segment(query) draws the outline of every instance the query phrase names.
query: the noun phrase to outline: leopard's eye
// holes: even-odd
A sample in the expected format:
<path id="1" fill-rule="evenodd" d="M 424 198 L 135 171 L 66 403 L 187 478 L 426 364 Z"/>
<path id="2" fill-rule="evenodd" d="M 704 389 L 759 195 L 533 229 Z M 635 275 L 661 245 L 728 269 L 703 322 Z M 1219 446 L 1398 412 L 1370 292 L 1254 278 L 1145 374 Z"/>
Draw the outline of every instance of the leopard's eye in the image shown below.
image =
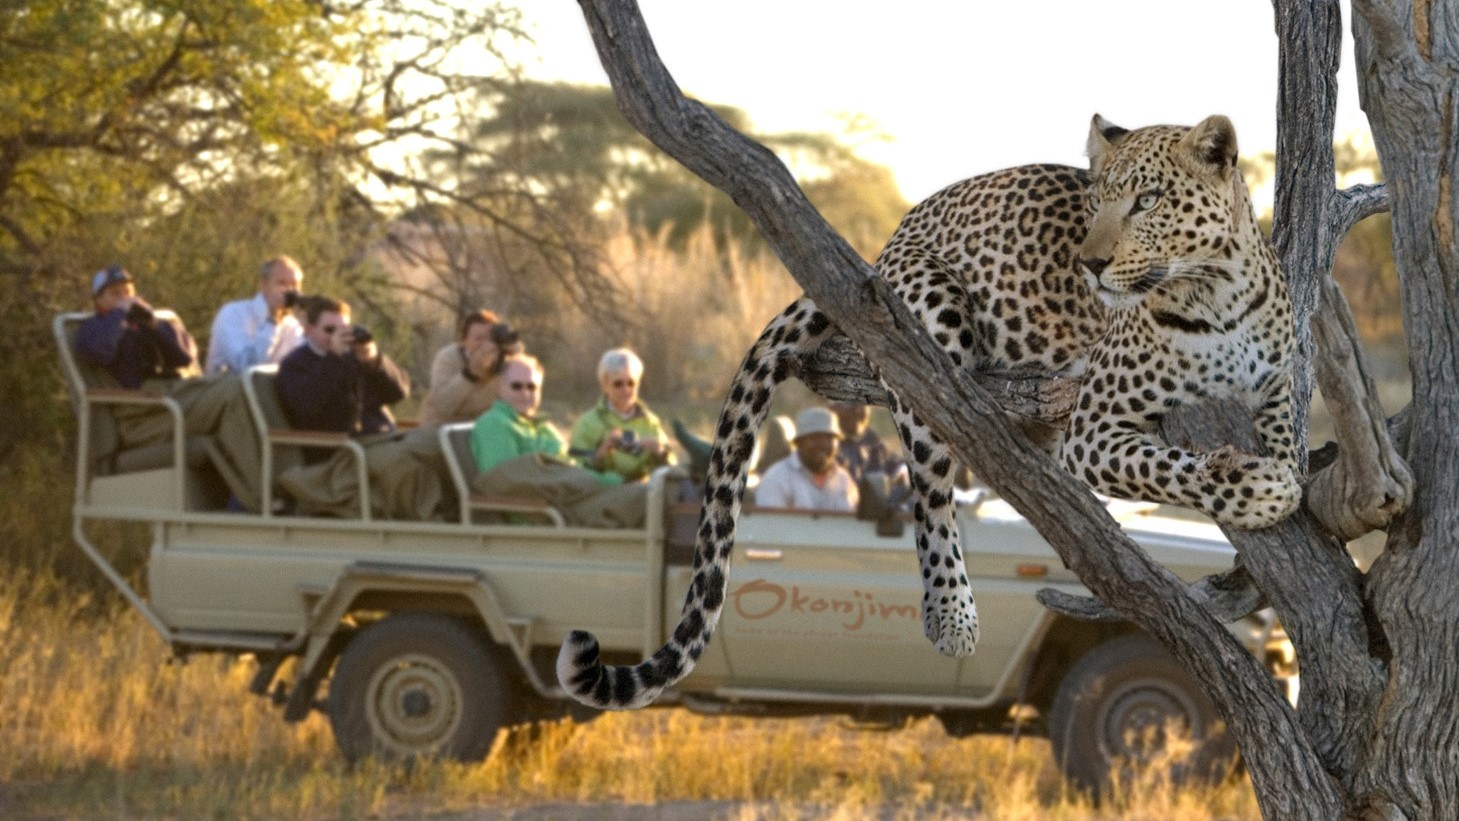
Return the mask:
<path id="1" fill-rule="evenodd" d="M 1152 191 L 1141 194 L 1137 199 L 1130 213 L 1136 213 L 1149 210 L 1155 207 L 1160 200 L 1161 196 L 1160 192 L 1156 191 Z"/>

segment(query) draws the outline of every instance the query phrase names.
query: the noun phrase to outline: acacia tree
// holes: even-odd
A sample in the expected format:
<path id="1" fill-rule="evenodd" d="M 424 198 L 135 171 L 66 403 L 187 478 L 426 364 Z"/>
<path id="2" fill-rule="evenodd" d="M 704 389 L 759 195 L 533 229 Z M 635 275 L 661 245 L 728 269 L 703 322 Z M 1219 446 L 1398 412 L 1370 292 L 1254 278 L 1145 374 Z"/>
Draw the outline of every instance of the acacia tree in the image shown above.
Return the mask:
<path id="1" fill-rule="evenodd" d="M 974 375 L 954 367 L 875 272 L 821 219 L 773 156 L 682 95 L 659 60 L 633 0 L 579 0 L 624 115 L 663 150 L 730 195 L 750 216 L 797 280 L 886 381 L 957 454 L 1025 515 L 1098 599 L 1045 598 L 1066 612 L 1127 618 L 1161 641 L 1195 674 L 1240 743 L 1263 814 L 1279 819 L 1448 818 L 1459 804 L 1456 678 L 1459 674 L 1459 597 L 1453 596 L 1459 507 L 1448 503 L 1459 480 L 1459 447 L 1450 434 L 1459 418 L 1458 328 L 1453 326 L 1459 266 L 1452 181 L 1459 159 L 1459 95 L 1455 95 L 1459 47 L 1459 11 L 1454 0 L 1354 0 L 1363 96 L 1393 199 L 1395 245 L 1414 380 L 1414 402 L 1397 420 L 1382 420 L 1341 295 L 1328 277 L 1337 241 L 1359 219 L 1384 207 L 1387 196 L 1380 186 L 1335 190 L 1331 141 L 1341 22 L 1337 0 L 1273 0 L 1282 54 L 1275 245 L 1285 264 L 1300 336 L 1293 423 L 1303 432 L 1314 375 L 1336 417 L 1340 444 L 1313 457 L 1305 509 L 1278 526 L 1257 532 L 1228 532 L 1242 559 L 1227 577 L 1190 588 L 1150 561 L 1081 486 L 1030 443 Z M 1254 660 L 1219 623 L 1264 601 L 1275 607 L 1293 639 L 1304 672 L 1301 707 L 1291 710 Z M 1250 447 L 1250 421 L 1232 407 L 1218 405 L 1185 412 L 1165 432 L 1168 437 L 1208 445 L 1224 441 Z M 1370 528 L 1388 529 L 1387 550 L 1366 576 L 1347 557 L 1341 540 Z M 818 364 L 800 363 L 812 377 Z"/>
<path id="2" fill-rule="evenodd" d="M 366 249 L 402 204 L 452 199 L 410 168 L 403 155 L 453 138 L 454 107 L 481 78 L 482 66 L 506 72 L 501 45 L 520 36 L 520 13 L 502 2 L 385 0 L 34 0 L 0 4 L 0 165 L 0 284 L 9 298 L 0 303 L 0 376 L 18 420 L 0 432 L 0 471 L 9 470 L 28 442 L 54 449 L 54 432 L 68 416 L 55 400 L 54 358 L 33 356 L 47 348 L 50 315 L 86 304 L 83 272 L 120 261 L 139 273 L 148 297 L 179 310 L 202 340 L 210 314 L 222 300 L 245 294 L 258 261 L 273 252 L 297 255 L 315 286 L 367 305 L 380 291 Z M 512 228 L 554 262 L 550 269 L 586 281 L 597 280 L 597 259 L 580 247 L 570 225 L 528 221 L 502 203 L 531 198 L 529 190 L 471 202 L 469 206 Z"/>

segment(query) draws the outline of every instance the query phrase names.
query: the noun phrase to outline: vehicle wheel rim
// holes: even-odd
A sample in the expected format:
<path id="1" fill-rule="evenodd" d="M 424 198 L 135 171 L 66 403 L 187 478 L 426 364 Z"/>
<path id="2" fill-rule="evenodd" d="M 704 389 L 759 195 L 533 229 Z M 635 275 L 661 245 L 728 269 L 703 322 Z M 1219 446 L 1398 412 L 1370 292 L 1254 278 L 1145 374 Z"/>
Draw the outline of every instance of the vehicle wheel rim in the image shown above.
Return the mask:
<path id="1" fill-rule="evenodd" d="M 374 737 L 386 749 L 397 753 L 418 754 L 436 751 L 455 734 L 461 723 L 461 695 L 458 681 L 438 660 L 427 656 L 412 655 L 399 658 L 391 665 L 381 668 L 370 680 L 366 689 L 367 705 L 366 715 Z"/>
<path id="2" fill-rule="evenodd" d="M 1109 698 L 1100 718 L 1101 743 L 1107 758 L 1139 763 L 1151 761 L 1167 748 L 1167 725 L 1174 725 L 1175 731 L 1194 735 L 1199 729 L 1191 727 L 1191 718 L 1195 713 L 1195 707 L 1181 694 L 1153 679 L 1128 682 Z"/>

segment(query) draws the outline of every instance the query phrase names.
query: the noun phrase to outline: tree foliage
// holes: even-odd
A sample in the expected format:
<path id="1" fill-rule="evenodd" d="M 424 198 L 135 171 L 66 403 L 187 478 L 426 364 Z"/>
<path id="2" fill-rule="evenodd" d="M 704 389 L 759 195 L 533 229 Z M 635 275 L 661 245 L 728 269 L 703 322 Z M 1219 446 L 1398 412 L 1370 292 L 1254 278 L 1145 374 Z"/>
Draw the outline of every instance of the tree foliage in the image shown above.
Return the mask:
<path id="1" fill-rule="evenodd" d="M 554 205 L 588 223 L 594 214 L 610 211 L 624 215 L 632 229 L 667 237 L 672 245 L 681 249 L 703 225 L 712 228 L 721 246 L 760 242 L 754 226 L 730 199 L 657 150 L 621 117 L 609 87 L 523 81 L 480 85 L 477 112 L 463 141 L 455 150 L 432 152 L 433 167 L 444 176 L 457 178 L 467 196 L 487 196 L 504 189 L 527 186 Z M 836 137 L 816 132 L 756 135 L 795 171 L 808 195 L 843 233 L 852 238 L 865 255 L 873 254 L 907 209 L 887 168 L 864 161 Z M 755 134 L 748 114 L 731 106 L 709 105 L 716 114 L 745 133 Z"/>
<path id="2" fill-rule="evenodd" d="M 443 106 L 468 83 L 465 75 L 449 70 L 450 57 L 470 45 L 476 55 L 494 55 L 494 39 L 516 34 L 517 14 L 496 4 L 359 0 L 324 4 L 310 0 L 36 0 L 0 6 L 0 162 L 0 280 L 13 297 L 0 310 L 9 333 L 0 345 L 0 373 L 26 421 L 0 434 L 0 458 L 16 440 L 42 432 L 55 421 L 54 372 L 33 367 L 30 352 L 47 349 L 47 320 L 55 310 L 86 305 L 85 272 L 120 261 L 142 276 L 145 293 L 194 317 L 209 317 L 220 299 L 248 293 L 259 260 L 283 250 L 299 257 L 317 284 L 340 284 L 343 295 L 360 298 L 371 281 L 361 243 L 384 216 L 382 181 L 411 182 L 387 167 L 388 148 L 438 132 Z"/>

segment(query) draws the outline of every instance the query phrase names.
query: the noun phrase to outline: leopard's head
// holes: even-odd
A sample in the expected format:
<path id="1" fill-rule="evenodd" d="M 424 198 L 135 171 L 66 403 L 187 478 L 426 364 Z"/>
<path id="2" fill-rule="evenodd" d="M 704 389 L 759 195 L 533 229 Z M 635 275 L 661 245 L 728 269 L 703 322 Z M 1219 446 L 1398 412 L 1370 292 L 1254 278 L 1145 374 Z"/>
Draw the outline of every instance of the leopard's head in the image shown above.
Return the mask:
<path id="1" fill-rule="evenodd" d="M 1225 116 L 1213 115 L 1194 127 L 1154 126 L 1131 131 L 1113 125 L 1097 115 L 1093 118 L 1088 144 L 1093 180 L 1088 194 L 1089 229 L 1078 255 L 1078 264 L 1106 303 L 1115 306 L 1137 302 L 1154 289 L 1228 276 L 1236 244 L 1255 230 L 1250 201 L 1238 167 L 1234 125 Z"/>

